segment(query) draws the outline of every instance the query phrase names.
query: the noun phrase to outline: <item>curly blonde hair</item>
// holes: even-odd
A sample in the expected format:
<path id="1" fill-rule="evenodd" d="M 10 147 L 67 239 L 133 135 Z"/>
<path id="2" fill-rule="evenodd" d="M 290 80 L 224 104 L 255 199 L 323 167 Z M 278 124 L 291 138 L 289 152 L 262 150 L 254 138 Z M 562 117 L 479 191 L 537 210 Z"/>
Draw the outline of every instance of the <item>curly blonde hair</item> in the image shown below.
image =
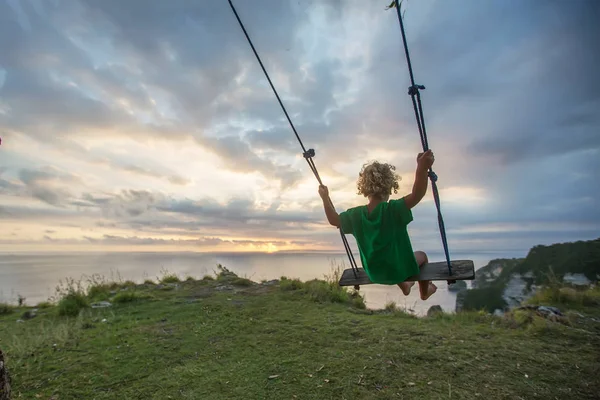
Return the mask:
<path id="1" fill-rule="evenodd" d="M 384 198 L 392 193 L 398 193 L 399 185 L 398 181 L 402 178 L 397 174 L 395 173 L 396 167 L 390 164 L 374 161 L 374 162 L 364 164 L 358 178 L 357 183 L 358 194 L 364 195 L 365 197 L 372 196 Z"/>

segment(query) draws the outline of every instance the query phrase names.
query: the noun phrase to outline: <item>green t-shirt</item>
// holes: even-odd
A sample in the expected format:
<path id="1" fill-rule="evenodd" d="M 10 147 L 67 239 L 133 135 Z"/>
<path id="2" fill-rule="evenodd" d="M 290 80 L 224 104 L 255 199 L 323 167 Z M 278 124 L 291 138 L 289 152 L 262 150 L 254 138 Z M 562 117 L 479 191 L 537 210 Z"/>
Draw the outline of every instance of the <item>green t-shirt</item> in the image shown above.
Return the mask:
<path id="1" fill-rule="evenodd" d="M 370 214 L 367 205 L 352 208 L 340 213 L 341 229 L 344 234 L 352 234 L 356 239 L 360 253 L 363 267 L 372 282 L 380 284 L 395 284 L 403 282 L 407 278 L 420 272 L 407 231 L 407 226 L 413 219 L 412 212 L 406 205 L 404 199 L 398 199 L 379 203 Z"/>

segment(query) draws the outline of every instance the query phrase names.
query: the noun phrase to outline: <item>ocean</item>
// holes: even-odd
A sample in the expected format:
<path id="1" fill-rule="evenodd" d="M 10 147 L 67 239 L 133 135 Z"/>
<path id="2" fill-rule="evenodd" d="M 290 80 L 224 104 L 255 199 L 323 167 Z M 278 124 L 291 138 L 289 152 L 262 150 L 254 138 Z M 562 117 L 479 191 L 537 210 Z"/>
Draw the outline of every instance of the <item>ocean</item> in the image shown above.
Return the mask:
<path id="1" fill-rule="evenodd" d="M 201 278 L 206 274 L 214 274 L 216 264 L 220 264 L 239 275 L 255 281 L 277 279 L 283 276 L 305 280 L 316 278 L 322 279 L 337 266 L 350 267 L 346 254 L 302 253 L 205 253 L 183 252 L 117 252 L 107 253 L 85 252 L 87 253 L 0 254 L 0 302 L 16 302 L 18 295 L 25 296 L 27 305 L 34 305 L 51 297 L 60 281 L 66 278 L 81 279 L 97 274 L 112 280 L 131 280 L 139 283 L 148 278 L 156 280 L 165 271 L 178 274 L 183 279 L 189 276 Z M 435 282 L 439 291 L 427 301 L 420 300 L 417 286 L 413 287 L 411 294 L 405 297 L 397 286 L 375 285 L 361 286 L 360 291 L 365 297 L 367 307 L 374 309 L 383 308 L 387 302 L 394 301 L 399 307 L 408 309 L 418 315 L 424 315 L 432 305 L 440 305 L 445 311 L 454 312 L 456 294 L 447 290 L 446 281 Z M 476 269 L 486 265 L 491 259 L 521 257 L 526 254 L 500 253 L 486 253 L 452 254 L 452 259 L 472 259 Z M 431 253 L 428 258 L 433 261 L 444 261 L 444 255 Z M 360 257 L 356 255 L 356 260 L 360 263 Z"/>

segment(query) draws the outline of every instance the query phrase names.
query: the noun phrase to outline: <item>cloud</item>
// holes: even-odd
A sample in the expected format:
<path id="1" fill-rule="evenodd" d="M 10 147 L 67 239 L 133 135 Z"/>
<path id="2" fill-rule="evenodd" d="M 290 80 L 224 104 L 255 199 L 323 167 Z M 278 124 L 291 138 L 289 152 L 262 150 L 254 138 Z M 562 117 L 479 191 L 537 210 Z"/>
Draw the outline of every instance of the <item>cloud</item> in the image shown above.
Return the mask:
<path id="1" fill-rule="evenodd" d="M 150 177 L 155 178 L 161 179 L 165 178 L 171 183 L 177 185 L 186 185 L 190 183 L 190 180 L 180 176 L 176 175 L 164 176 L 163 174 L 147 169 L 134 165 L 127 165 L 122 167 L 123 170 L 132 173 Z"/>
<path id="2" fill-rule="evenodd" d="M 0 0 L 0 128 L 4 140 L 0 152 L 0 218 L 8 225 L 25 224 L 37 239 L 72 236 L 74 247 L 97 240 L 106 245 L 191 246 L 207 237 L 207 246 L 234 246 L 255 240 L 286 246 L 339 247 L 336 231 L 327 226 L 316 190 L 317 184 L 303 157 L 301 148 L 226 2 L 98 1 L 45 2 Z M 416 81 L 425 85 L 423 103 L 430 145 L 435 150 L 444 217 L 455 246 L 513 247 L 517 244 L 577 235 L 592 235 L 600 222 L 593 172 L 599 169 L 600 81 L 597 72 L 600 31 L 596 23 L 600 8 L 595 1 L 526 3 L 513 0 L 461 4 L 406 2 L 406 28 Z M 410 98 L 406 93 L 409 79 L 395 13 L 376 3 L 259 0 L 234 2 L 306 148 L 316 150 L 315 161 L 339 211 L 365 200 L 355 194 L 355 179 L 363 163 L 376 158 L 395 164 L 402 176 L 401 195 L 411 189 L 416 155 L 421 149 Z M 435 210 L 429 191 L 411 226 L 416 241 L 436 245 L 439 240 Z"/>

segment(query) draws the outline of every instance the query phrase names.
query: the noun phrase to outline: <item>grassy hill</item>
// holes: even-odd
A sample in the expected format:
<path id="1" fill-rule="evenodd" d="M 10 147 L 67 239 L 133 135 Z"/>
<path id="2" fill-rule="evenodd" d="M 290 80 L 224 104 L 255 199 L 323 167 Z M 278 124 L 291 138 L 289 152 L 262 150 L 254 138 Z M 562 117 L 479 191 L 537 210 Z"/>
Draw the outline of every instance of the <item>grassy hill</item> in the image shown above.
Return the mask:
<path id="1" fill-rule="evenodd" d="M 391 306 L 379 311 L 365 310 L 363 298 L 336 285 L 336 278 L 306 282 L 284 278 L 278 281 L 255 283 L 222 269 L 218 276 L 180 281 L 176 276 L 164 276 L 162 282 L 141 284 L 96 282 L 85 290 L 70 282 L 59 295 L 57 304 L 40 304 L 34 316 L 31 308 L 5 306 L 0 316 L 0 348 L 5 352 L 12 377 L 14 398 L 38 399 L 260 399 L 387 399 L 400 398 L 455 399 L 489 398 L 498 399 L 532 398 L 595 399 L 600 390 L 599 371 L 600 322 L 598 307 L 579 308 L 555 323 L 523 310 L 500 317 L 469 311 L 452 315 L 439 313 L 423 319 L 408 315 Z M 91 303 L 109 299 L 112 307 L 90 308 Z"/>
<path id="2" fill-rule="evenodd" d="M 458 309 L 471 310 L 485 309 L 489 312 L 507 307 L 506 297 L 507 289 L 512 284 L 524 284 L 523 291 L 528 292 L 533 288 L 550 285 L 562 285 L 566 274 L 582 274 L 592 282 L 597 282 L 600 277 L 600 239 L 555 244 L 548 246 L 536 246 L 532 248 L 525 259 L 502 259 L 492 260 L 488 265 L 476 271 L 476 278 L 473 283 L 474 288 L 460 293 L 457 297 Z"/>

